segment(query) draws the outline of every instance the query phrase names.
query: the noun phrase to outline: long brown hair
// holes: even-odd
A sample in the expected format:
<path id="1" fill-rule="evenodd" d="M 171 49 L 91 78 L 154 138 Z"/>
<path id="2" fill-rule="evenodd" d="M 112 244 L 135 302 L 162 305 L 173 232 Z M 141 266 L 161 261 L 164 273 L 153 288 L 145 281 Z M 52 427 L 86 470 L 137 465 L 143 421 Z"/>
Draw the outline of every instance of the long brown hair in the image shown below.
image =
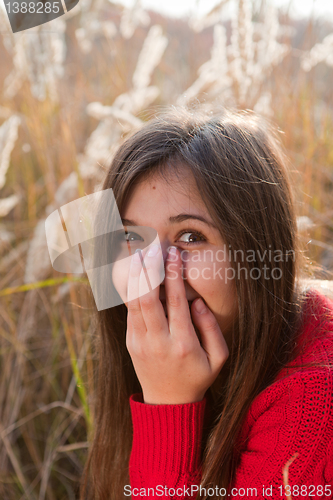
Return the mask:
<path id="1" fill-rule="evenodd" d="M 246 269 L 236 281 L 238 304 L 238 320 L 233 332 L 230 355 L 222 370 L 227 376 L 224 386 L 210 387 L 206 393 L 211 409 L 210 418 L 206 425 L 202 445 L 202 486 L 214 484 L 227 489 L 235 473 L 239 456 L 237 440 L 246 413 L 255 397 L 272 382 L 283 367 L 296 356 L 295 346 L 302 319 L 302 311 L 305 295 L 298 284 L 305 261 L 298 240 L 294 203 L 286 159 L 276 133 L 268 124 L 251 112 L 224 112 L 218 115 L 206 115 L 200 112 L 174 110 L 150 121 L 121 145 L 112 162 L 102 189 L 112 188 L 120 214 L 131 189 L 138 181 L 158 172 L 162 175 L 180 170 L 184 165 L 192 171 L 202 198 L 233 255 L 233 264 L 236 271 L 239 262 Z M 96 321 L 98 344 L 97 388 L 94 406 L 94 438 L 91 445 L 82 480 L 81 500 L 118 500 L 124 496 L 124 485 L 130 484 L 128 467 L 132 443 L 132 424 L 128 397 L 142 390 L 125 343 L 126 335 L 127 307 L 122 304 L 96 313 Z M 257 279 L 246 279 L 253 268 L 267 266 L 271 269 L 271 256 L 280 251 L 283 258 L 273 262 L 279 279 L 267 278 L 263 274 Z M 249 249 L 262 256 L 262 261 L 241 258 Z"/>

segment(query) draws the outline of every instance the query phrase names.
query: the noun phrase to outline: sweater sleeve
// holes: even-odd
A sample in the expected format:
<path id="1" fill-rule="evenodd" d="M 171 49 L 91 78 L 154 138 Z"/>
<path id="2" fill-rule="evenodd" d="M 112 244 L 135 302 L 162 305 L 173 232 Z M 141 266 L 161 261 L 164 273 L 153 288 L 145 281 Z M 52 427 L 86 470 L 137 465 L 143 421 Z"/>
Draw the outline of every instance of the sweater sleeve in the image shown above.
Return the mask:
<path id="1" fill-rule="evenodd" d="M 195 498 L 195 494 L 191 495 L 190 486 L 200 484 L 201 472 L 200 466 L 201 462 L 200 453 L 206 403 L 206 397 L 201 401 L 193 403 L 174 405 L 152 405 L 143 403 L 142 392 L 130 396 L 130 403 L 133 426 L 133 441 L 129 465 L 130 487 L 133 497 L 137 495 L 148 496 L 152 499 L 172 499 Z"/>
<path id="2" fill-rule="evenodd" d="M 239 500 L 256 498 L 287 499 L 286 495 L 291 494 L 293 500 L 298 498 L 333 499 L 333 380 L 332 371 L 325 369 L 312 369 L 304 372 L 298 372 L 275 383 L 260 394 L 251 407 L 242 430 L 240 445 L 241 453 L 234 479 L 227 490 L 227 496 Z M 195 498 L 200 486 L 201 473 L 200 458 L 200 448 L 206 399 L 197 403 L 178 405 L 150 405 L 142 403 L 142 393 L 130 397 L 133 426 L 133 443 L 130 461 L 130 478 L 133 495 L 148 496 L 153 499 L 178 499 Z M 284 486 L 282 468 L 295 453 L 299 454 L 289 468 L 289 480 L 290 490 Z M 214 493 L 225 494 L 218 485 L 213 485 Z M 207 490 L 208 497 L 213 494 Z"/>

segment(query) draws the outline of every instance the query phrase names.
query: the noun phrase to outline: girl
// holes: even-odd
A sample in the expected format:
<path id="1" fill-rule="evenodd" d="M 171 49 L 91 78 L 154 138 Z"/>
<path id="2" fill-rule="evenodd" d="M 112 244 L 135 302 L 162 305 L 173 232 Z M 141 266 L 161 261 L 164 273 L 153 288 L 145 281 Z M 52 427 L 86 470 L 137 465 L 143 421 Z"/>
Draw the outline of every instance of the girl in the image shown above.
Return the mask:
<path id="1" fill-rule="evenodd" d="M 109 169 L 103 189 L 112 188 L 126 232 L 126 244 L 136 245 L 141 239 L 139 228 L 144 226 L 155 230 L 161 244 L 133 255 L 124 281 L 118 263 L 113 266 L 112 284 L 124 303 L 98 312 L 99 343 L 98 388 L 96 395 L 95 434 L 83 476 L 81 498 L 99 500 L 145 497 L 166 499 L 207 498 L 295 498 L 299 495 L 317 498 L 333 498 L 333 302 L 314 290 L 302 290 L 300 279 L 305 263 L 298 241 L 293 200 L 284 156 L 275 133 L 252 113 L 226 113 L 216 116 L 175 110 L 149 122 L 120 147 Z M 146 270 L 156 277 L 162 258 L 165 266 L 165 277 L 160 285 L 140 295 Z M 283 484 L 283 466 L 290 464 L 288 487 Z"/>

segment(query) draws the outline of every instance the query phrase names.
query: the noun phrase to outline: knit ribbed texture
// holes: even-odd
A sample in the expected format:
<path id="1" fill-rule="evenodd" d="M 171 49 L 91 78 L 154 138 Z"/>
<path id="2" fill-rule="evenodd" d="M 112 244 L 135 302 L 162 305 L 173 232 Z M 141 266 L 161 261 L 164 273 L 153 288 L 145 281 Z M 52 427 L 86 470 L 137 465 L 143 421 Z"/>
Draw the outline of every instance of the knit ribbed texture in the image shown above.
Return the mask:
<path id="1" fill-rule="evenodd" d="M 289 467 L 289 482 L 293 500 L 307 498 L 333 499 L 333 370 L 328 368 L 289 369 L 293 365 L 315 360 L 333 363 L 333 302 L 312 289 L 307 295 L 306 313 L 298 343 L 300 353 L 296 360 L 278 374 L 273 384 L 260 393 L 252 403 L 245 419 L 240 436 L 241 456 L 237 469 L 236 477 L 230 487 L 235 488 L 230 496 L 239 500 L 256 498 L 286 499 L 283 483 L 282 468 L 295 452 L 300 454 Z M 130 480 L 132 490 L 138 488 L 132 496 L 147 497 L 151 499 L 177 499 L 196 498 L 186 487 L 200 484 L 201 473 L 200 450 L 206 403 L 206 398 L 199 402 L 180 405 L 144 405 L 141 393 L 130 396 L 133 430 L 133 443 L 130 461 Z M 174 495 L 173 488 L 178 489 L 178 494 Z M 162 489 L 157 489 L 157 484 L 168 490 Z M 263 493 L 263 486 L 270 489 Z"/>
<path id="2" fill-rule="evenodd" d="M 167 485 L 171 483 L 174 487 L 180 487 L 186 484 L 187 478 L 192 478 L 195 483 L 200 482 L 200 450 L 206 402 L 206 398 L 200 402 L 176 405 L 152 405 L 143 403 L 142 393 L 131 395 L 130 400 L 133 424 L 133 443 L 129 466 L 130 468 L 131 486 L 140 485 L 140 488 L 147 487 L 156 488 L 157 485 Z M 170 498 L 166 496 L 157 498 Z"/>

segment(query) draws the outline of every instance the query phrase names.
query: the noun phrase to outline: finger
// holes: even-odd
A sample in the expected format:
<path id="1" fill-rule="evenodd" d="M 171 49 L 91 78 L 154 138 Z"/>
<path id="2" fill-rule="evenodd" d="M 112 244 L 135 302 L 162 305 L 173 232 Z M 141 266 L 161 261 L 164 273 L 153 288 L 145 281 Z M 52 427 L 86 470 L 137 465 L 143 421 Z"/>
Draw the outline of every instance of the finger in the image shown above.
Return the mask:
<path id="1" fill-rule="evenodd" d="M 152 334 L 157 333 L 161 333 L 161 331 L 166 331 L 167 321 L 161 301 L 159 299 L 160 288 L 159 284 L 161 263 L 164 268 L 160 245 L 154 244 L 147 253 L 144 260 L 145 268 L 143 273 L 141 271 L 139 288 L 140 296 L 140 304 L 143 318 L 148 332 Z M 146 289 L 146 284 L 147 280 L 150 290 L 148 293 L 144 293 Z M 158 285 L 153 288 L 151 287 L 151 283 L 158 283 Z"/>
<path id="2" fill-rule="evenodd" d="M 207 355 L 212 370 L 220 369 L 229 356 L 229 350 L 225 339 L 214 315 L 205 304 L 201 298 L 195 300 L 192 304 L 191 310 L 194 323 L 200 332 L 201 340 L 201 344 Z"/>
<path id="3" fill-rule="evenodd" d="M 146 332 L 146 326 L 142 314 L 140 302 L 139 297 L 139 289 L 140 277 L 142 269 L 142 266 L 140 254 L 141 250 L 138 249 L 132 256 L 131 259 L 128 279 L 127 294 L 128 304 L 127 302 L 128 312 L 128 321 L 130 321 L 135 332 Z"/>
<path id="4" fill-rule="evenodd" d="M 133 338 L 133 326 L 129 313 L 127 316 L 127 322 L 126 341 L 126 346 L 129 352 L 132 344 Z"/>
<path id="5" fill-rule="evenodd" d="M 187 331 L 191 331 L 186 327 L 192 324 L 184 283 L 181 273 L 181 269 L 182 261 L 178 250 L 175 246 L 170 248 L 167 260 L 166 271 L 165 284 L 166 300 L 169 323 L 170 333 L 180 336 L 182 331 L 185 336 Z"/>

